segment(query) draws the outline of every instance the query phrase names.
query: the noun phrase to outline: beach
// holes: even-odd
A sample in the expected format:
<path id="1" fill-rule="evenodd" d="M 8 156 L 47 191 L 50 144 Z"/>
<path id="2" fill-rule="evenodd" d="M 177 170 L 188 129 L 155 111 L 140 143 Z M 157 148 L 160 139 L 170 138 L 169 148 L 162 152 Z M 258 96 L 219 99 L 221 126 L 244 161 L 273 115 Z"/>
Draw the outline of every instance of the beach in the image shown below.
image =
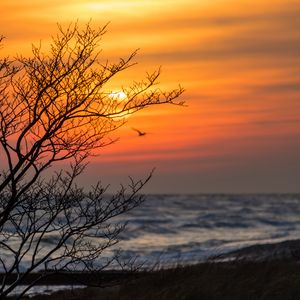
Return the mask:
<path id="1" fill-rule="evenodd" d="M 203 299 L 207 300 L 214 299 L 247 299 L 251 300 L 268 299 L 300 299 L 300 266 L 299 262 L 300 240 L 292 240 L 284 242 L 251 246 L 216 257 L 212 257 L 205 262 L 193 265 L 178 265 L 172 268 L 133 272 L 117 271 L 112 271 L 96 273 L 80 273 L 51 275 L 46 281 L 40 283 L 47 286 L 51 291 L 51 285 L 64 285 L 64 290 L 42 295 L 32 295 L 28 298 L 37 300 L 42 299 L 48 300 L 55 299 L 104 299 L 109 300 L 122 299 L 126 300 L 135 299 Z M 94 285 L 94 287 L 86 287 L 87 284 Z"/>
<path id="2" fill-rule="evenodd" d="M 300 211 L 300 196 L 291 194 L 277 195 L 200 195 L 152 195 L 138 207 L 114 220 L 117 224 L 127 222 L 127 226 L 119 237 L 119 243 L 103 254 L 103 260 L 108 259 L 118 253 L 120 259 L 138 271 L 122 270 L 118 264 L 111 264 L 105 271 L 89 273 L 79 269 L 72 273 L 51 274 L 26 294 L 31 297 L 48 297 L 59 300 L 58 295 L 46 296 L 55 293 L 63 295 L 74 293 L 81 299 L 93 296 L 83 296 L 87 293 L 95 293 L 96 297 L 109 293 L 109 299 L 118 299 L 120 293 L 124 299 L 144 299 L 145 295 L 126 296 L 138 291 L 140 286 L 147 287 L 149 295 L 156 295 L 147 299 L 161 299 L 155 293 L 160 293 L 160 288 L 168 291 L 170 299 L 176 299 L 174 295 L 170 296 L 180 286 L 186 293 L 210 287 L 220 292 L 221 286 L 225 289 L 232 285 L 240 291 L 244 290 L 243 281 L 252 282 L 254 290 L 264 291 L 261 282 L 267 281 L 268 289 L 278 281 L 293 285 L 291 289 L 296 289 L 297 277 L 300 277 L 298 261 L 300 256 L 300 225 L 298 218 Z M 37 272 L 28 276 L 23 285 L 18 287 L 21 291 L 29 283 L 34 281 L 41 274 Z M 27 261 L 25 256 L 22 268 L 26 269 Z M 224 299 L 219 295 L 210 299 Z M 74 296 L 61 296 L 69 300 Z M 17 288 L 10 296 L 18 294 Z M 254 298 L 244 299 L 260 299 L 257 294 Z M 209 291 L 213 296 L 217 292 Z M 14 281 L 13 274 L 9 280 Z"/>

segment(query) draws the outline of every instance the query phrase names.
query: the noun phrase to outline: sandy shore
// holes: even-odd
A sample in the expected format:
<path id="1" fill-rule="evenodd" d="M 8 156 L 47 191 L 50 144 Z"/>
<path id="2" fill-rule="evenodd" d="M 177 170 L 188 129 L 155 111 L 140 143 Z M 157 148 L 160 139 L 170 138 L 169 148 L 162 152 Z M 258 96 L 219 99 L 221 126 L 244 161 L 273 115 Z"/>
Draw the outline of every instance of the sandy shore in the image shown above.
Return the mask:
<path id="1" fill-rule="evenodd" d="M 291 260 L 296 260 L 300 259 L 300 239 L 295 240 L 290 240 L 284 241 L 277 243 L 269 243 L 259 244 L 253 245 L 236 250 L 228 253 L 222 254 L 214 258 L 216 259 L 220 258 L 221 259 L 235 259 L 253 261 L 261 261 L 280 260 L 284 259 Z"/>

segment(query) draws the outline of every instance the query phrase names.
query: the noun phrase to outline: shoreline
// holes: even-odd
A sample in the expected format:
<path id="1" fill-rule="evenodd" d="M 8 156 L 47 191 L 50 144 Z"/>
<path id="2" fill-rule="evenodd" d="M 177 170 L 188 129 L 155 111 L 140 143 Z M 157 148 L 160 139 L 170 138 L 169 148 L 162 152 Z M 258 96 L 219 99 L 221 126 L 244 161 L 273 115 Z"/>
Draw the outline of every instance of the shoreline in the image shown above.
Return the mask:
<path id="1" fill-rule="evenodd" d="M 256 299 L 291 299 L 300 299 L 300 239 L 274 243 L 270 243 L 250 246 L 224 254 L 194 265 L 181 265 L 171 268 L 134 272 L 124 271 L 78 272 L 63 272 L 59 274 L 52 274 L 38 285 L 48 286 L 48 296 L 37 292 L 23 298 L 36 300 L 43 299 L 47 300 L 58 299 L 105 299 L 110 300 L 122 299 L 127 300 L 134 299 L 200 299 Z M 49 287 L 53 286 L 65 286 L 66 289 L 54 292 Z M 249 298 L 245 292 L 250 288 L 254 294 Z M 193 293 L 182 298 L 176 298 L 178 294 Z M 29 276 L 28 280 L 40 274 L 34 273 Z M 159 297 L 163 290 L 166 294 L 166 298 Z M 288 291 L 293 294 L 292 298 L 285 296 Z M 217 293 L 222 293 L 227 296 L 218 298 Z M 197 298 L 199 293 L 206 293 L 203 297 Z M 273 296 L 261 297 L 266 292 Z M 275 295 L 282 295 L 279 298 Z M 14 298 L 13 294 L 10 299 Z"/>
<path id="2" fill-rule="evenodd" d="M 257 262 L 260 261 L 285 260 L 296 260 L 300 259 L 300 239 L 291 239 L 278 242 L 271 242 L 267 243 L 255 244 L 243 247 L 239 249 L 233 250 L 226 253 L 222 253 L 212 258 L 217 260 L 220 259 L 229 259 L 227 260 L 234 259 L 252 262 L 251 261 Z"/>
<path id="3" fill-rule="evenodd" d="M 52 300 L 69 299 L 78 300 L 83 299 L 96 300 L 151 300 L 155 299 L 162 300 L 202 299 L 209 300 L 280 300 L 291 300 L 300 299 L 300 264 L 292 260 L 275 260 L 263 262 L 253 262 L 237 260 L 228 262 L 209 262 L 196 265 L 163 270 L 158 270 L 146 273 L 142 276 L 138 276 L 135 278 L 125 279 L 117 284 L 104 287 L 94 287 L 78 288 L 55 292 L 49 295 L 36 295 L 32 297 L 24 297 L 24 299 L 41 300 Z"/>
<path id="4" fill-rule="evenodd" d="M 248 263 L 263 263 L 275 261 L 280 261 L 295 262 L 300 261 L 300 239 L 293 239 L 280 242 L 257 244 L 248 246 L 211 257 L 203 261 L 195 262 L 195 264 L 180 264 L 180 260 L 178 266 L 181 268 L 197 266 L 208 264 L 238 264 L 247 262 Z M 85 285 L 96 286 L 104 284 L 114 283 L 129 279 L 130 280 L 157 271 L 149 269 L 135 271 L 117 270 L 106 270 L 91 272 L 82 271 L 66 272 L 61 272 L 57 273 L 51 272 L 47 273 L 47 277 L 40 280 L 36 285 Z M 37 279 L 42 273 L 37 272 L 35 273 L 30 273 L 22 283 L 25 285 Z M 9 283 L 13 282 L 17 275 L 18 274 L 9 274 L 6 281 Z M 176 269 L 176 266 L 170 267 L 161 267 L 160 270 L 169 270 Z M 0 280 L 2 280 L 4 274 L 0 272 Z"/>
<path id="5" fill-rule="evenodd" d="M 248 246 L 211 257 L 203 261 L 195 262 L 195 264 L 177 264 L 181 267 L 189 267 L 195 265 L 200 265 L 208 263 L 245 262 L 252 262 L 283 261 L 300 261 L 300 239 L 293 239 L 280 242 L 257 244 Z M 146 274 L 151 272 L 151 268 L 147 270 L 137 271 L 115 270 L 107 270 L 91 272 L 82 271 L 68 272 L 61 272 L 57 273 L 51 272 L 47 273 L 47 278 L 42 279 L 37 285 L 70 285 L 74 284 L 91 285 L 97 285 L 100 283 L 107 283 L 121 280 Z M 26 284 L 38 278 L 42 273 L 37 272 L 35 273 L 30 273 L 23 283 Z M 10 274 L 7 279 L 9 283 L 14 281 L 16 274 Z M 161 269 L 167 270 L 177 268 L 176 267 L 162 267 Z M 0 280 L 2 280 L 4 274 L 0 272 Z"/>

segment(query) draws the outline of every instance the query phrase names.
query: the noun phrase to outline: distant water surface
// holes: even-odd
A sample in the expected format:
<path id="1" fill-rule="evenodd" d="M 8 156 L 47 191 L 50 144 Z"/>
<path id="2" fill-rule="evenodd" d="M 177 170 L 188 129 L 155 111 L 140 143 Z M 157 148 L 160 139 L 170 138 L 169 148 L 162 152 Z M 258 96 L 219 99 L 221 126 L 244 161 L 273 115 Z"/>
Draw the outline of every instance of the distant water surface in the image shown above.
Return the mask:
<path id="1" fill-rule="evenodd" d="M 250 245 L 281 241 L 300 238 L 300 195 L 285 195 L 270 194 L 266 195 L 150 195 L 144 203 L 127 214 L 119 217 L 119 220 L 129 222 L 126 231 L 122 233 L 120 242 L 118 246 L 124 250 L 123 254 L 125 258 L 136 256 L 150 264 L 158 262 L 163 265 L 178 263 L 195 263 L 214 255 L 245 247 Z"/>
<path id="2" fill-rule="evenodd" d="M 118 250 L 122 249 L 121 255 L 124 260 L 132 261 L 136 257 L 136 263 L 142 263 L 146 267 L 158 265 L 163 266 L 172 266 L 178 264 L 193 264 L 204 260 L 212 256 L 243 248 L 250 245 L 281 242 L 287 240 L 300 239 L 300 195 L 285 195 L 270 194 L 266 195 L 150 195 L 143 204 L 129 212 L 116 218 L 113 222 L 127 222 L 127 228 L 120 236 L 120 242 L 114 248 L 110 248 L 106 255 L 108 257 L 115 255 Z M 67 288 L 63 286 L 39 286 L 30 290 L 29 295 L 51 292 L 55 290 Z M 17 289 L 14 293 L 18 293 Z"/>

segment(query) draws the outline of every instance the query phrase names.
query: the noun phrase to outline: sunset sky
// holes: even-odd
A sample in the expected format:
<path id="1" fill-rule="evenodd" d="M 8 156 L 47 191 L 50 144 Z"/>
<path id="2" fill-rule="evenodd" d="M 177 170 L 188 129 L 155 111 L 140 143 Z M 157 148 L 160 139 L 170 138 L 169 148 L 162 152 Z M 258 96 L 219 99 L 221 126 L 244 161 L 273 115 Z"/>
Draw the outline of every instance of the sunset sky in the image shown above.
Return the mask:
<path id="1" fill-rule="evenodd" d="M 116 89 L 135 80 L 142 79 L 147 71 L 151 72 L 162 66 L 160 86 L 167 90 L 182 85 L 186 90 L 181 99 L 187 101 L 188 107 L 164 106 L 150 108 L 131 117 L 125 125 L 115 136 L 121 137 L 119 142 L 103 150 L 99 156 L 91 159 L 91 163 L 82 178 L 82 183 L 87 185 L 100 179 L 106 184 L 111 182 L 114 187 L 120 182 L 126 183 L 128 175 L 138 178 L 144 177 L 152 168 L 156 168 L 154 177 L 143 191 L 151 193 L 215 193 L 300 192 L 300 0 L 183 0 L 141 0 L 137 1 L 73 0 L 53 0 L 49 1 L 33 0 L 1 0 L 0 34 L 6 37 L 0 54 L 14 56 L 18 54 L 30 55 L 31 44 L 41 42 L 45 47 L 57 30 L 57 23 L 65 25 L 78 20 L 80 25 L 92 20 L 92 26 L 102 26 L 109 22 L 108 30 L 103 39 L 102 56 L 112 61 L 129 54 L 138 48 L 137 65 L 127 71 L 113 83 Z M 145 136 L 138 136 L 132 127 L 148 132 Z"/>

